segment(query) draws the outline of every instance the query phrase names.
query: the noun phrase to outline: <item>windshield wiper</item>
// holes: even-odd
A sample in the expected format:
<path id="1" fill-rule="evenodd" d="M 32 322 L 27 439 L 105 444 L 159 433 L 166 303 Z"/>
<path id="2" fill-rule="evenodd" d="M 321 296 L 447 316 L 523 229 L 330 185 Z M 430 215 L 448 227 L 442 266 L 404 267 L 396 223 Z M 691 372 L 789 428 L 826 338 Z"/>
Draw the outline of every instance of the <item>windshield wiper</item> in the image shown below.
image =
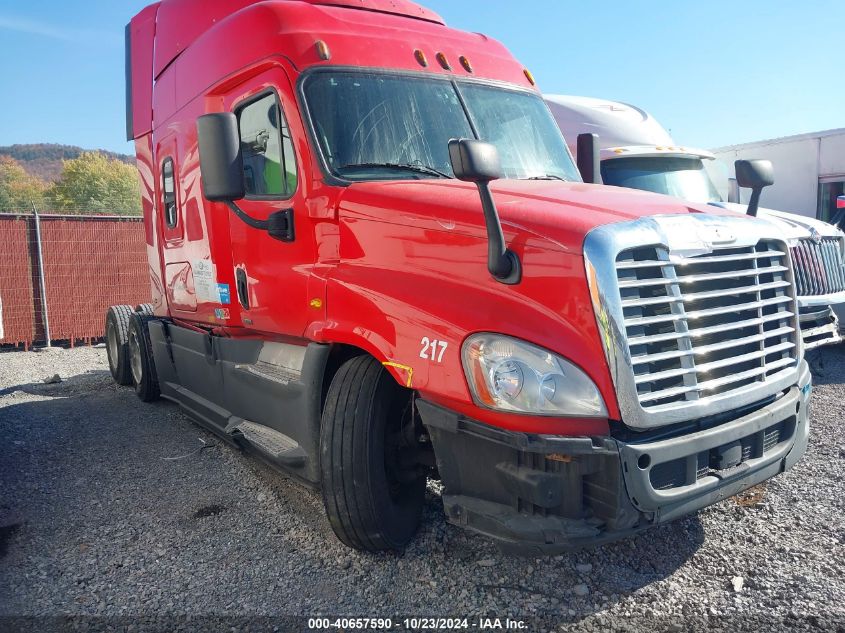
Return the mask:
<path id="1" fill-rule="evenodd" d="M 361 163 L 357 164 L 348 164 L 336 169 L 341 170 L 360 168 L 384 168 L 404 170 L 444 178 L 453 178 L 450 175 L 429 166 L 418 164 L 379 163 L 378 163 Z"/>
<path id="2" fill-rule="evenodd" d="M 567 182 L 567 179 L 557 175 L 548 174 L 547 175 L 537 176 L 533 176 L 524 179 L 526 180 L 557 180 Z"/>

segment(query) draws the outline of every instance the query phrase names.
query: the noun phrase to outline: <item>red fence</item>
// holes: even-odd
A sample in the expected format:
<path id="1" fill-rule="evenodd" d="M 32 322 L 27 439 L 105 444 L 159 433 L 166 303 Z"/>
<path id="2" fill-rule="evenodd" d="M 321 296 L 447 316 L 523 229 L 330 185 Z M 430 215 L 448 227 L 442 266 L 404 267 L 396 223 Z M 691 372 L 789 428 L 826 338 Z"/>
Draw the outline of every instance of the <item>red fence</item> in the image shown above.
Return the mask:
<path id="1" fill-rule="evenodd" d="M 149 301 L 150 291 L 144 229 L 141 218 L 86 216 L 39 216 L 40 228 L 34 215 L 0 215 L 0 345 L 25 345 L 46 341 L 48 329 L 50 339 L 67 341 L 88 340 L 101 337 L 106 309 L 111 305 L 123 304 L 135 305 Z"/>
<path id="2" fill-rule="evenodd" d="M 36 269 L 33 265 L 30 231 L 30 221 L 13 216 L 0 216 L 0 343 L 13 342 L 28 343 L 41 337 L 36 322 L 36 298 L 33 282 L 33 273 Z"/>

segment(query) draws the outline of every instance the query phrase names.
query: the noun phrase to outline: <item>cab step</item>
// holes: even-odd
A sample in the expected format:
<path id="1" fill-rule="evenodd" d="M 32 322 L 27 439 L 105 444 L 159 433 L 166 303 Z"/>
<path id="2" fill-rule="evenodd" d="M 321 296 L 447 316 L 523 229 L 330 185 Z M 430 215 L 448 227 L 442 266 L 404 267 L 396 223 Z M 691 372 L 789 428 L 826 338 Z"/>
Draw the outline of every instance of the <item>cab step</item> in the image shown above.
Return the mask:
<path id="1" fill-rule="evenodd" d="M 239 364 L 234 367 L 237 371 L 246 373 L 259 378 L 286 386 L 291 383 L 295 383 L 299 381 L 302 373 L 289 368 L 265 361 L 260 360 L 253 364 Z"/>
<path id="2" fill-rule="evenodd" d="M 274 460 L 289 467 L 295 467 L 303 465 L 307 457 L 306 453 L 299 444 L 288 436 L 280 432 L 263 425 L 244 420 L 234 419 L 225 430 L 237 440 L 241 438 Z"/>

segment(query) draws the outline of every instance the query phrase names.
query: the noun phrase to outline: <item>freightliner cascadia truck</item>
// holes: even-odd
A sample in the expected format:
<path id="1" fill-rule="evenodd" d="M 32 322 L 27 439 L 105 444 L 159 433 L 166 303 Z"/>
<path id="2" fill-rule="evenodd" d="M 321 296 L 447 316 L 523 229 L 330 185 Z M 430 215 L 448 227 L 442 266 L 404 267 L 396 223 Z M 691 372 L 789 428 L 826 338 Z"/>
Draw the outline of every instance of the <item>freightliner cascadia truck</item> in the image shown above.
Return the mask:
<path id="1" fill-rule="evenodd" d="M 404 0 L 164 0 L 143 10 L 128 25 L 128 134 L 135 143 L 141 183 L 153 300 L 149 310 L 111 307 L 106 318 L 109 364 L 118 383 L 132 384 L 143 401 L 166 397 L 223 438 L 320 490 L 330 523 L 341 542 L 363 550 L 400 549 L 418 529 L 428 478 L 442 481 L 442 500 L 449 522 L 492 538 L 507 551 L 541 554 L 618 539 L 704 507 L 790 469 L 807 447 L 810 380 L 798 333 L 793 275 L 787 246 L 769 222 L 653 194 L 584 183 L 530 72 L 493 39 L 448 28 L 437 14 Z"/>
<path id="2" fill-rule="evenodd" d="M 749 206 L 724 201 L 705 166 L 705 162 L 716 158 L 710 151 L 677 145 L 670 135 L 650 114 L 632 105 L 589 97 L 558 95 L 546 95 L 546 100 L 567 141 L 573 145 L 581 134 L 597 134 L 601 177 L 604 184 L 645 190 L 674 196 L 698 203 L 713 204 L 744 215 Z M 755 213 L 779 227 L 790 248 L 795 274 L 799 316 L 805 350 L 842 341 L 839 322 L 834 309 L 845 310 L 845 233 L 832 224 L 797 214 L 760 208 Z"/>

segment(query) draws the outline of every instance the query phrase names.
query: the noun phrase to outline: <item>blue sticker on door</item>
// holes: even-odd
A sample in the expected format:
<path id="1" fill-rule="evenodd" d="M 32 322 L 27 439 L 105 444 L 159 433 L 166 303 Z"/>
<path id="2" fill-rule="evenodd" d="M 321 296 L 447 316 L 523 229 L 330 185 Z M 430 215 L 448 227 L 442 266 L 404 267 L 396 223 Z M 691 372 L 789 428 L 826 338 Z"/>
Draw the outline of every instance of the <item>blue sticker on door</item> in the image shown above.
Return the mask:
<path id="1" fill-rule="evenodd" d="M 218 283 L 217 286 L 220 300 L 220 304 L 224 305 L 228 305 L 231 303 L 230 292 L 230 285 L 223 283 Z"/>

